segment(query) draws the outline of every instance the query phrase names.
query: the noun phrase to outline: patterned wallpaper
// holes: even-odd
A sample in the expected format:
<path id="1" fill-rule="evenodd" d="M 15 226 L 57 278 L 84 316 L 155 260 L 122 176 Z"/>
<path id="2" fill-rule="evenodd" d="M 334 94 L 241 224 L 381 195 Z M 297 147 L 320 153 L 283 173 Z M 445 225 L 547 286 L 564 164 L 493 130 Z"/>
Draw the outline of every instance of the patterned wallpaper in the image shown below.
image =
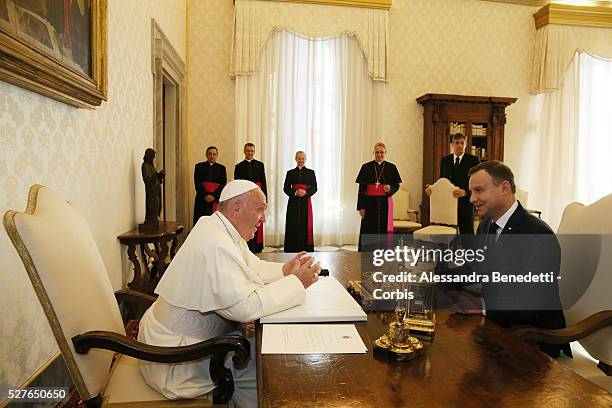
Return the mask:
<path id="1" fill-rule="evenodd" d="M 0 211 L 25 208 L 27 192 L 31 184 L 38 183 L 50 186 L 74 204 L 83 214 L 91 227 L 114 288 L 119 289 L 126 278 L 121 272 L 127 270 L 127 260 L 115 237 L 132 228 L 144 218 L 144 189 L 139 171 L 144 149 L 153 143 L 152 127 L 151 18 L 155 18 L 182 58 L 186 59 L 186 2 L 174 0 L 108 0 L 109 90 L 108 101 L 95 110 L 78 109 L 0 81 Z M 6 398 L 5 388 L 19 386 L 58 351 L 55 342 L 20 260 L 6 235 L 3 231 L 0 235 L 0 258 L 3 262 L 0 277 L 0 375 L 0 402 Z"/>
<path id="2" fill-rule="evenodd" d="M 196 163 L 206 160 L 205 151 L 208 146 L 213 145 L 219 149 L 218 161 L 226 166 L 233 177 L 235 143 L 234 139 L 235 119 L 235 82 L 229 76 L 230 54 L 234 8 L 231 0 L 190 0 L 188 6 L 188 125 L 188 166 L 190 177 L 190 209 L 189 214 L 193 214 L 193 206 L 195 195 L 192 175 Z"/>
<path id="3" fill-rule="evenodd" d="M 535 31 L 532 15 L 538 7 L 472 0 L 396 0 L 389 13 L 389 80 L 386 86 L 385 134 L 380 136 L 389 146 L 388 159 L 397 164 L 406 189 L 410 189 L 412 206 L 416 208 L 421 199 L 423 110 L 415 99 L 425 93 L 441 93 L 517 97 L 518 101 L 507 109 L 507 119 L 505 151 L 507 163 L 516 167 L 520 183 L 520 163 L 528 122 L 528 109 L 529 105 L 528 84 L 531 52 Z M 233 164 L 235 105 L 234 82 L 227 77 L 233 18 L 231 1 L 202 0 L 189 3 L 189 107 L 190 169 L 199 161 L 204 160 L 204 150 L 208 144 L 216 144 L 220 150 L 219 161 L 232 170 Z M 196 192 L 191 191 L 191 206 Z"/>

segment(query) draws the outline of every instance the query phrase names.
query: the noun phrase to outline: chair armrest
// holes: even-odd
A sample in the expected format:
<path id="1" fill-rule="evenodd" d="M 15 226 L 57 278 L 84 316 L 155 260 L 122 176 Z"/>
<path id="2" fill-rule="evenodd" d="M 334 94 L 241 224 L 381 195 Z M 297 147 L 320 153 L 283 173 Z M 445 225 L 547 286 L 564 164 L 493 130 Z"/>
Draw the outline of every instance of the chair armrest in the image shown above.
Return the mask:
<path id="1" fill-rule="evenodd" d="M 538 218 L 541 218 L 542 211 L 538 210 L 531 209 L 527 209 L 528 212 L 532 214 L 537 215 Z"/>
<path id="2" fill-rule="evenodd" d="M 541 342 L 551 344 L 563 344 L 579 340 L 607 326 L 612 326 L 612 310 L 606 310 L 595 313 L 576 324 L 566 328 L 553 330 L 549 329 L 542 329 L 530 326 L 528 327 L 522 326 L 509 328 L 512 334 L 521 339 L 529 343 Z"/>
<path id="3" fill-rule="evenodd" d="M 417 210 L 411 209 L 407 209 L 408 219 L 410 219 L 410 214 L 414 214 L 415 215 L 415 219 L 417 223 L 420 223 L 419 215 L 419 211 Z"/>
<path id="4" fill-rule="evenodd" d="M 229 352 L 234 352 L 232 360 L 235 366 L 243 366 L 248 363 L 250 355 L 250 344 L 245 337 L 237 335 L 221 336 L 191 345 L 176 347 L 165 347 L 148 345 L 130 339 L 117 333 L 104 331 L 92 331 L 75 336 L 71 339 L 77 353 L 84 354 L 88 353 L 91 348 L 96 348 L 110 350 L 142 360 L 163 363 L 178 363 L 192 361 L 210 357 L 210 363 L 209 370 L 211 379 L 217 386 L 213 391 L 213 404 L 224 404 L 231 399 L 234 389 L 232 373 L 224 364 L 226 356 Z"/>
<path id="5" fill-rule="evenodd" d="M 110 350 L 142 360 L 161 363 L 179 363 L 201 359 L 217 354 L 235 353 L 233 358 L 234 364 L 241 365 L 248 360 L 250 353 L 250 346 L 248 340 L 242 336 L 237 335 L 221 336 L 187 346 L 171 347 L 156 346 L 144 344 L 117 333 L 105 331 L 92 331 L 72 337 L 72 341 L 78 354 L 87 354 L 91 348 Z"/>
<path id="6" fill-rule="evenodd" d="M 149 307 L 156 301 L 156 297 L 140 292 L 132 290 L 119 290 L 114 293 L 118 303 L 130 303 L 134 305 L 137 305 Z"/>
<path id="7" fill-rule="evenodd" d="M 156 297 L 140 292 L 132 290 L 119 290 L 115 292 L 115 296 L 120 309 L 124 325 L 127 325 L 130 320 L 139 320 L 147 309 L 155 302 Z"/>

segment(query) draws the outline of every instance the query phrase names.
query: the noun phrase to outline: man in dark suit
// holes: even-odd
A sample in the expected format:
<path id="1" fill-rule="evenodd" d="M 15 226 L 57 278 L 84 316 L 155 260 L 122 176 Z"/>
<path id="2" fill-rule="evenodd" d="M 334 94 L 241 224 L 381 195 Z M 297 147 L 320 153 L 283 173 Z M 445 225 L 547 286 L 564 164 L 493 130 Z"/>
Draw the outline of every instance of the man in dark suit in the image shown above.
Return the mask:
<path id="1" fill-rule="evenodd" d="M 482 283 L 482 302 L 468 312 L 482 313 L 489 319 L 505 328 L 518 325 L 530 325 L 548 329 L 557 329 L 566 327 L 562 309 L 557 278 L 560 268 L 560 246 L 554 233 L 545 222 L 527 212 L 515 198 L 516 188 L 513 174 L 510 168 L 498 161 L 488 161 L 473 167 L 469 172 L 470 201 L 482 219 L 477 231 L 476 249 L 485 249 L 484 261 L 471 263 L 462 273 L 469 273 L 473 271 L 480 275 L 491 277 L 491 281 Z M 523 282 L 509 281 L 512 283 L 492 282 L 495 273 L 512 278 L 529 275 L 541 277 L 538 282 Z M 571 353 L 568 344 L 561 345 L 539 344 L 541 350 L 553 357 L 557 357 L 562 349 L 569 357 Z"/>
<path id="2" fill-rule="evenodd" d="M 239 163 L 235 165 L 234 176 L 234 180 L 242 179 L 251 181 L 258 185 L 266 197 L 267 199 L 267 188 L 264 164 L 260 161 L 254 159 L 255 149 L 255 145 L 252 143 L 246 143 L 244 146 L 245 159 Z M 254 237 L 247 242 L 249 249 L 254 253 L 258 253 L 262 252 L 264 245 L 263 236 L 264 238 L 263 223 L 261 223 Z"/>
<path id="3" fill-rule="evenodd" d="M 470 202 L 469 179 L 468 173 L 471 168 L 478 165 L 480 161 L 478 157 L 470 154 L 465 153 L 466 145 L 466 137 L 461 133 L 457 133 L 452 136 L 453 153 L 443 157 L 440 163 L 440 177 L 449 179 L 454 185 L 458 187 L 452 194 L 458 198 L 458 225 L 460 234 L 474 234 L 473 223 L 473 207 Z M 426 192 L 429 196 L 431 191 L 427 185 Z"/>

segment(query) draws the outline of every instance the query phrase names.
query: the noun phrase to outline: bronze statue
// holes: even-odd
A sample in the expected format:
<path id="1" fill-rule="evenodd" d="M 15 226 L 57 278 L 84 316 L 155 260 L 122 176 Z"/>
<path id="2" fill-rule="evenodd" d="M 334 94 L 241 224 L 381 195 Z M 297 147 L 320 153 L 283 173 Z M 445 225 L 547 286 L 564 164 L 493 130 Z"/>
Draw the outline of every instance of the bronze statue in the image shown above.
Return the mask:
<path id="1" fill-rule="evenodd" d="M 156 154 L 155 150 L 151 148 L 147 148 L 143 158 L 143 162 L 141 167 L 143 180 L 145 185 L 146 199 L 146 205 L 145 224 L 157 224 L 159 220 L 159 216 L 161 212 L 161 184 L 165 176 L 165 169 L 157 172 L 153 162 Z"/>

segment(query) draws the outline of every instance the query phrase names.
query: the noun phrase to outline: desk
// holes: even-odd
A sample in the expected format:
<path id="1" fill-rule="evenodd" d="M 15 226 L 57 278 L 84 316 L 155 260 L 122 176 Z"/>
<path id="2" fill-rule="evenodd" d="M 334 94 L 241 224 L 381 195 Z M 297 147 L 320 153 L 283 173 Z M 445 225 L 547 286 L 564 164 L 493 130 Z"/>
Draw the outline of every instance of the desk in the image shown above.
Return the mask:
<path id="1" fill-rule="evenodd" d="M 120 235 L 117 238 L 120 242 L 128 247 L 128 256 L 134 267 L 134 276 L 132 282 L 127 284 L 130 289 L 145 293 L 152 294 L 157 283 L 162 276 L 167 267 L 166 259 L 169 255 L 171 260 L 176 252 L 178 239 L 178 235 L 182 233 L 184 227 L 176 222 L 160 222 L 160 226 L 159 231 L 140 231 L 136 228 Z M 143 278 L 140 262 L 136 253 L 136 245 L 140 246 L 142 259 L 145 270 L 145 275 L 148 279 Z M 153 258 L 152 267 L 149 267 L 148 258 Z"/>
<path id="2" fill-rule="evenodd" d="M 380 359 L 372 354 L 372 341 L 382 334 L 386 327 L 381 313 L 369 313 L 367 322 L 357 324 L 357 328 L 369 351 L 360 355 L 263 355 L 256 353 L 259 407 L 440 407 L 549 407 L 553 406 L 576 407 L 612 407 L 612 395 L 572 372 L 529 345 L 516 339 L 502 328 L 478 316 L 460 316 L 441 309 L 437 314 L 437 327 L 435 336 L 426 354 L 410 362 L 398 363 Z M 359 256 L 356 252 L 315 253 L 333 277 L 345 283 L 350 279 L 359 279 Z M 290 254 L 260 254 L 263 259 L 281 261 L 289 259 Z M 261 330 L 257 330 L 257 351 L 261 346 Z"/>

